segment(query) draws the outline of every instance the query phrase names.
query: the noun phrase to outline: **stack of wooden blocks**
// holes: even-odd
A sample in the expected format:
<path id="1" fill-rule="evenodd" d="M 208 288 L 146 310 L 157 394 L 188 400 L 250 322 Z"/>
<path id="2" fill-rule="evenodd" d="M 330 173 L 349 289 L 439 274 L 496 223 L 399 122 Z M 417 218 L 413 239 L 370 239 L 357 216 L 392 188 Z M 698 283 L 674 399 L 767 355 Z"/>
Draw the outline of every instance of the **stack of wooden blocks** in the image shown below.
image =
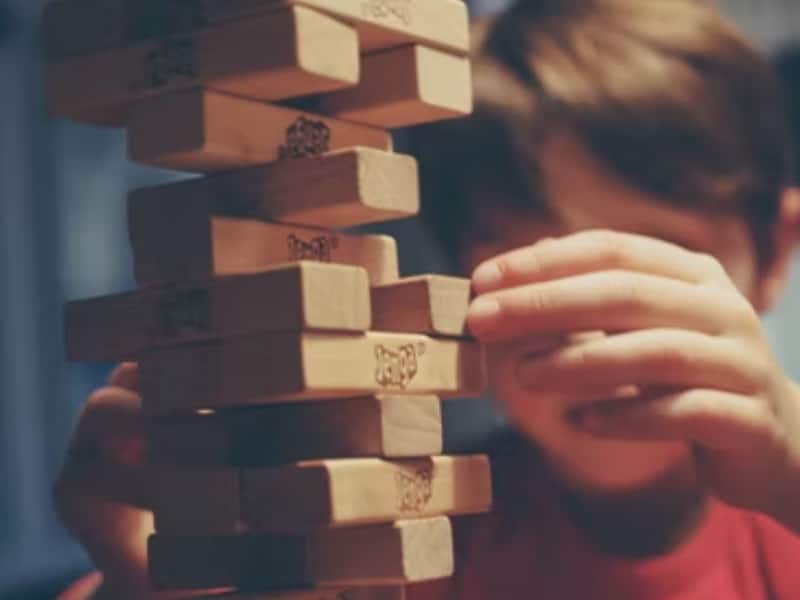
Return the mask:
<path id="1" fill-rule="evenodd" d="M 395 241 L 385 236 L 346 234 L 336 229 L 413 216 L 420 202 L 414 158 L 394 153 L 389 129 L 464 115 L 472 109 L 467 14 L 462 0 L 58 0 L 45 10 L 49 97 L 53 114 L 99 125 L 127 128 L 131 160 L 203 175 L 185 181 L 133 191 L 129 197 L 129 227 L 139 291 L 70 303 L 65 314 L 70 360 L 138 360 L 144 411 L 148 419 L 147 449 L 157 533 L 149 541 L 149 568 L 153 586 L 164 589 L 230 588 L 232 598 L 401 599 L 408 583 L 448 577 L 454 569 L 450 516 L 487 512 L 492 497 L 486 456 L 442 456 L 441 397 L 480 394 L 486 379 L 482 349 L 465 335 L 464 322 L 470 295 L 469 280 L 437 276 L 400 278 Z"/>

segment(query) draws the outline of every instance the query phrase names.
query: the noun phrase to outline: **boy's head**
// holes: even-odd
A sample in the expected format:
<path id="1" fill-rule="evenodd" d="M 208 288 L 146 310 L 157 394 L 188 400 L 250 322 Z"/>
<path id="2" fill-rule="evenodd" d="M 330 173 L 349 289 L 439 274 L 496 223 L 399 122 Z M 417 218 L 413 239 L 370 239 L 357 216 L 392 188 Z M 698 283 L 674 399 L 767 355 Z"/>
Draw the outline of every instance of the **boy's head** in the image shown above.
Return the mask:
<path id="1" fill-rule="evenodd" d="M 419 130 L 422 185 L 428 201 L 423 216 L 466 273 L 486 258 L 540 239 L 586 229 L 613 229 L 660 238 L 719 258 L 741 291 L 760 309 L 768 307 L 782 286 L 800 212 L 796 196 L 786 192 L 791 181 L 791 156 L 779 87 L 768 66 L 743 37 L 712 8 L 697 0 L 521 0 L 510 12 L 476 29 L 474 66 L 476 110 L 472 117 Z M 550 454 L 573 462 L 573 467 L 608 473 L 607 485 L 614 486 L 612 463 L 623 454 L 631 469 L 619 479 L 633 482 L 638 468 L 644 477 L 659 460 L 666 470 L 684 450 L 672 445 L 650 445 L 645 452 L 581 435 L 567 424 L 563 408 L 541 403 L 534 408 L 537 431 L 531 432 Z"/>

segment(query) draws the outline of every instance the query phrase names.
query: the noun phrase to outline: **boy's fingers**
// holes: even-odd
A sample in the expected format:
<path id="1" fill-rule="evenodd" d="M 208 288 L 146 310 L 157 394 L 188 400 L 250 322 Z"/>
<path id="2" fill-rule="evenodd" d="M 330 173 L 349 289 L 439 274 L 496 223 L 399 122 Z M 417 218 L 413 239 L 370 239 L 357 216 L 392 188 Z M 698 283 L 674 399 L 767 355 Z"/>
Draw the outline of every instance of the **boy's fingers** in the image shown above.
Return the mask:
<path id="1" fill-rule="evenodd" d="M 139 375 L 138 364 L 133 362 L 123 362 L 116 366 L 109 377 L 108 386 L 120 387 L 136 393 L 139 393 Z"/>
<path id="2" fill-rule="evenodd" d="M 744 327 L 752 328 L 759 318 L 739 296 L 716 287 L 699 286 L 672 279 L 627 271 L 603 271 L 498 291 L 478 297 L 471 305 L 468 315 L 468 323 L 471 333 L 483 341 L 494 342 L 519 338 L 534 334 L 595 330 L 612 331 L 626 331 L 649 328 L 677 328 L 717 334 Z"/>
<path id="3" fill-rule="evenodd" d="M 650 329 L 587 340 L 580 343 L 562 347 L 548 354 L 523 359 L 518 363 L 517 376 L 520 386 L 525 389 L 570 395 L 632 384 L 643 387 L 662 386 L 686 388 L 703 387 L 752 394 L 762 388 L 769 372 L 769 365 L 754 359 L 753 354 L 736 341 L 685 330 L 669 329 Z"/>
<path id="4" fill-rule="evenodd" d="M 580 411 L 579 422 L 581 427 L 600 437 L 640 441 L 653 441 L 676 440 L 691 442 L 710 449 L 725 452 L 741 452 L 743 447 L 753 447 L 759 439 L 773 446 L 777 435 L 775 421 L 767 406 L 751 397 L 709 389 L 695 389 L 650 399 L 644 398 L 618 401 L 589 407 Z"/>
<path id="5" fill-rule="evenodd" d="M 592 272 L 618 269 L 651 274 L 680 280 L 690 283 L 713 282 L 730 285 L 729 280 L 722 266 L 712 257 L 692 252 L 674 244 L 640 235 L 602 230 L 580 232 L 563 238 L 544 240 L 536 244 L 501 255 L 485 262 L 478 267 L 473 276 L 473 282 L 476 293 L 482 294 L 500 289 L 556 279 Z"/>

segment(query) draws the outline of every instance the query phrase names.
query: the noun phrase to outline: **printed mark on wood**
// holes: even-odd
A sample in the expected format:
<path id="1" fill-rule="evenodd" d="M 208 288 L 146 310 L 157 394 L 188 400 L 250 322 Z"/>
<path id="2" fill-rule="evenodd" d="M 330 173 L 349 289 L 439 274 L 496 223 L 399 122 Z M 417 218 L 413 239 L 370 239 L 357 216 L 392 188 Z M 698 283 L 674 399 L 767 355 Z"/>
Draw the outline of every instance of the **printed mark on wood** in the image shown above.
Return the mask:
<path id="1" fill-rule="evenodd" d="M 132 84 L 132 90 L 157 89 L 169 85 L 177 79 L 191 79 L 197 76 L 195 61 L 194 41 L 190 38 L 165 40 L 157 44 L 155 48 L 147 53 L 144 58 L 142 78 Z"/>
<path id="2" fill-rule="evenodd" d="M 212 319 L 212 303 L 209 291 L 204 289 L 175 291 L 166 295 L 158 302 L 157 313 L 158 335 L 163 338 L 171 338 L 188 333 L 205 333 L 211 331 Z"/>
<path id="3" fill-rule="evenodd" d="M 410 0 L 364 0 L 361 6 L 362 16 L 366 18 L 370 18 L 378 20 L 395 20 L 407 26 L 411 25 L 412 19 Z"/>
<path id="4" fill-rule="evenodd" d="M 376 345 L 375 350 L 376 365 L 375 376 L 376 383 L 383 388 L 390 388 L 405 389 L 417 374 L 418 370 L 418 358 L 424 354 L 425 348 L 424 342 L 417 344 L 407 344 L 395 349 L 390 348 L 382 344 Z"/>
<path id="5" fill-rule="evenodd" d="M 304 260 L 311 260 L 323 262 L 330 262 L 332 259 L 332 253 L 338 246 L 338 237 L 334 235 L 324 235 L 315 237 L 307 241 L 300 238 L 293 234 L 290 234 L 287 239 L 289 261 Z"/>
<path id="6" fill-rule="evenodd" d="M 432 497 L 432 484 L 433 474 L 432 467 L 426 466 L 412 470 L 398 470 L 395 474 L 395 479 L 397 490 L 398 509 L 404 513 L 412 512 L 417 513 L 425 509 Z"/>
<path id="7" fill-rule="evenodd" d="M 331 133 L 327 124 L 319 120 L 314 120 L 301 116 L 287 128 L 286 133 L 285 144 L 278 147 L 278 156 L 280 160 L 299 158 L 318 155 L 328 151 L 331 138 Z"/>

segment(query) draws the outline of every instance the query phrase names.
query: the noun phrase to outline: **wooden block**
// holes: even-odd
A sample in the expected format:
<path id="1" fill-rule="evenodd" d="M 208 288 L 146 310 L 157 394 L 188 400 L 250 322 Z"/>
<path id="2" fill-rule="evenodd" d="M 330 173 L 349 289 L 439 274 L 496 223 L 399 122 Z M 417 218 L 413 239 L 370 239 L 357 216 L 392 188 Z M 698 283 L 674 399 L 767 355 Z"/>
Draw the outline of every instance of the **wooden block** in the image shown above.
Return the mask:
<path id="1" fill-rule="evenodd" d="M 160 467 L 172 473 L 156 491 L 154 508 L 156 532 L 183 535 L 244 532 L 308 532 L 325 527 L 343 527 L 390 522 L 401 519 L 486 513 L 490 509 L 492 497 L 490 468 L 487 456 L 451 456 L 389 461 L 375 458 L 341 459 L 309 461 L 273 468 L 244 469 L 237 488 L 238 469 L 197 469 L 182 467 Z"/>
<path id="2" fill-rule="evenodd" d="M 148 348 L 161 345 L 176 345 L 191 342 L 273 331 L 320 330 L 347 331 L 364 331 L 370 328 L 371 319 L 368 280 L 365 270 L 359 267 L 302 261 L 270 268 L 259 274 L 223 277 L 202 284 L 151 289 L 67 303 L 65 316 L 68 359 L 77 361 L 130 360 Z"/>
<path id="3" fill-rule="evenodd" d="M 392 150 L 391 134 L 383 130 L 278 106 L 242 99 L 210 90 L 194 89 L 147 99 L 133 108 L 128 125 L 128 147 L 130 159 L 135 162 L 185 171 L 205 173 L 243 168 L 276 161 L 317 155 L 339 149 L 358 146 Z"/>
<path id="4" fill-rule="evenodd" d="M 244 410 L 222 411 L 210 414 L 153 418 L 148 422 L 147 435 L 148 461 L 152 464 L 204 467 L 219 466 L 253 467 L 278 465 L 309 459 L 371 457 L 393 458 L 438 455 L 442 452 L 442 424 L 439 398 L 432 396 L 400 396 L 384 395 L 328 401 L 278 405 Z"/>
<path id="5" fill-rule="evenodd" d="M 361 78 L 357 86 L 321 96 L 319 100 L 319 111 L 347 120 L 387 128 L 396 128 L 463 116 L 472 112 L 473 100 L 470 62 L 468 58 L 420 45 L 411 45 L 362 56 Z"/>
<path id="6" fill-rule="evenodd" d="M 411 217 L 419 211 L 419 198 L 417 166 L 413 157 L 365 148 L 354 148 L 317 156 L 287 161 L 154 187 L 135 190 L 130 197 L 130 204 L 154 204 L 178 213 L 189 210 L 194 214 L 215 214 L 221 216 L 257 219 L 315 227 L 334 228 Z"/>
<path id="7" fill-rule="evenodd" d="M 142 41 L 166 35 L 185 33 L 237 19 L 250 18 L 288 3 L 307 6 L 357 25 L 361 47 L 367 51 L 417 42 L 464 54 L 469 50 L 467 8 L 461 0 L 288 0 L 281 2 L 274 0 L 207 0 L 187 2 L 179 0 L 60 0 L 47 4 L 44 13 L 46 52 L 50 58 L 86 53 Z"/>
<path id="8" fill-rule="evenodd" d="M 453 573 L 452 527 L 446 516 L 437 518 L 403 521 L 388 525 L 321 530 L 308 534 L 178 536 L 158 534 L 149 539 L 149 571 L 152 584 L 161 589 L 201 589 L 230 586 L 267 591 L 311 586 L 334 587 L 357 585 L 394 585 L 447 577 Z"/>
<path id="9" fill-rule="evenodd" d="M 446 336 L 465 336 L 465 322 L 471 295 L 471 283 L 469 279 L 432 275 L 423 275 L 415 277 L 405 278 L 395 282 L 372 287 L 373 328 L 383 331 L 412 332 Z"/>
<path id="10" fill-rule="evenodd" d="M 194 597 L 198 600 L 403 600 L 407 599 L 405 586 L 395 586 L 393 587 L 368 587 L 341 589 L 325 589 L 321 588 L 284 592 L 262 593 L 232 593 L 216 594 Z"/>
<path id="11" fill-rule="evenodd" d="M 479 395 L 487 385 L 483 349 L 477 342 L 437 339 L 421 335 L 374 332 L 363 334 L 334 334 L 301 332 L 251 336 L 179 347 L 155 348 L 141 355 L 140 366 L 144 408 L 151 413 L 166 413 L 301 400 L 351 397 L 379 393 L 452 396 Z"/>
<path id="12" fill-rule="evenodd" d="M 252 273 L 289 261 L 308 260 L 337 264 L 348 264 L 362 267 L 367 271 L 371 285 L 391 282 L 399 278 L 397 245 L 393 238 L 381 235 L 355 235 L 298 226 L 274 224 L 256 220 L 211 216 L 209 205 L 179 200 L 162 202 L 156 197 L 150 202 L 144 197 L 129 205 L 129 233 L 133 250 L 136 280 L 141 285 L 163 284 L 172 282 L 201 281 L 211 277 Z"/>
<path id="13" fill-rule="evenodd" d="M 154 95 L 201 86 L 253 99 L 274 100 L 328 91 L 357 83 L 359 74 L 357 33 L 353 27 L 321 13 L 302 7 L 292 7 L 181 36 L 168 37 L 124 47 L 51 61 L 48 65 L 48 90 L 52 115 L 109 125 L 124 125 L 132 104 Z"/>

